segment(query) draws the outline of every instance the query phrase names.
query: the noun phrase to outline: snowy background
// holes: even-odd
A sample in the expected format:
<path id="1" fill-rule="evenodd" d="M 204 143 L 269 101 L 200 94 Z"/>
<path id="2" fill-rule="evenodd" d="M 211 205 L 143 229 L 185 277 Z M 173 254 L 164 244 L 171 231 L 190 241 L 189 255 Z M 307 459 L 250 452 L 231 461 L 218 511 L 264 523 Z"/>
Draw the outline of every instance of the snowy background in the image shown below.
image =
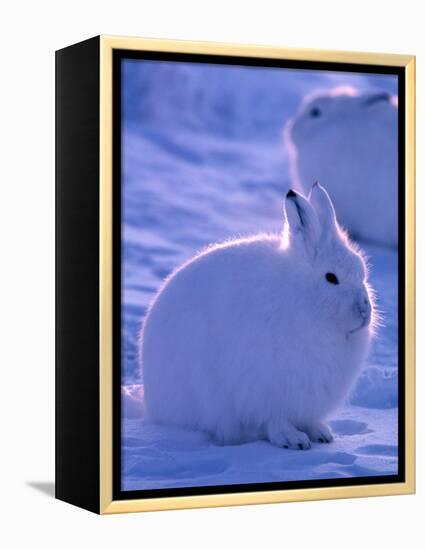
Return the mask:
<path id="1" fill-rule="evenodd" d="M 305 96 L 319 89 L 327 90 L 336 86 L 352 86 L 361 91 L 397 91 L 396 77 L 295 70 L 235 67 L 130 60 L 123 62 L 123 198 L 122 393 L 123 398 L 122 489 L 129 490 L 393 474 L 397 472 L 397 253 L 393 250 L 363 245 L 371 263 L 371 281 L 377 291 L 378 305 L 384 316 L 384 326 L 379 330 L 365 368 L 343 409 L 336 413 L 330 423 L 336 439 L 331 445 L 314 444 L 312 450 L 302 452 L 280 449 L 262 441 L 236 446 L 220 447 L 203 434 L 145 424 L 143 418 L 143 389 L 137 363 L 137 339 L 147 307 L 162 281 L 171 271 L 205 245 L 231 237 L 281 229 L 283 196 L 290 185 L 288 155 L 283 145 L 282 132 L 287 120 L 295 114 Z"/>

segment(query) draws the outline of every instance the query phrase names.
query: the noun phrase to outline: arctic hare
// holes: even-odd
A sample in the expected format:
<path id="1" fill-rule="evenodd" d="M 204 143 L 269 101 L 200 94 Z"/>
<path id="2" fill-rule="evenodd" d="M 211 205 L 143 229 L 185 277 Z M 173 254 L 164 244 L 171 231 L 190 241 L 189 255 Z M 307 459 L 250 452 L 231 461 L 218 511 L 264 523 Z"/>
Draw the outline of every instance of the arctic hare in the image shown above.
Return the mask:
<path id="1" fill-rule="evenodd" d="M 291 190 L 286 195 L 284 229 L 282 235 L 260 235 L 215 245 L 203 251 L 175 271 L 165 282 L 152 303 L 142 330 L 140 355 L 144 381 L 145 406 L 148 418 L 154 422 L 206 431 L 222 444 L 234 444 L 255 439 L 266 439 L 277 446 L 295 449 L 309 449 L 312 442 L 331 442 L 332 436 L 323 420 L 345 397 L 365 358 L 372 331 L 373 304 L 365 263 L 359 250 L 353 246 L 339 228 L 332 203 L 326 191 L 315 183 L 308 198 Z"/>
<path id="2" fill-rule="evenodd" d="M 373 242 L 390 247 L 397 247 L 398 240 L 398 111 L 396 98 L 386 93 L 356 95 L 332 91 L 327 94 L 319 95 L 306 102 L 299 113 L 288 125 L 286 133 L 290 146 L 293 177 L 298 183 L 297 190 L 308 190 L 315 180 L 326 181 L 326 186 L 334 201 L 339 220 L 353 238 Z"/>

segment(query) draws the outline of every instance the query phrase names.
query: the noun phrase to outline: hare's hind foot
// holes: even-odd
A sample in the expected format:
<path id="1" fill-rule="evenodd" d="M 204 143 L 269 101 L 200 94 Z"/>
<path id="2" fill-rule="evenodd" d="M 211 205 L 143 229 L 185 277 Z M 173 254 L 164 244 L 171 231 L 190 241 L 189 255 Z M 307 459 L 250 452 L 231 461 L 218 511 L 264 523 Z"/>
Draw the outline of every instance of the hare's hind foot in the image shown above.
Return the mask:
<path id="1" fill-rule="evenodd" d="M 315 423 L 317 424 L 312 424 L 306 427 L 304 431 L 307 433 L 309 437 L 312 442 L 327 443 L 331 443 L 334 439 L 332 434 L 329 428 L 325 424 L 319 423 Z"/>
<path id="2" fill-rule="evenodd" d="M 286 424 L 278 428 L 269 430 L 268 437 L 271 444 L 283 448 L 298 450 L 306 450 L 311 448 L 311 442 L 307 434 L 298 430 L 293 426 L 289 424 Z"/>

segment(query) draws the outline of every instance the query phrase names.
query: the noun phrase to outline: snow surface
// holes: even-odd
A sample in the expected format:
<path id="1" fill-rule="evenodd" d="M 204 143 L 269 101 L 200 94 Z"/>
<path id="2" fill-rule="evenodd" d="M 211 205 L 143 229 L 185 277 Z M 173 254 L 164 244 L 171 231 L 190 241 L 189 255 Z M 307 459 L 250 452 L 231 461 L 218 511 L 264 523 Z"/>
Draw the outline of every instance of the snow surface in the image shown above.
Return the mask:
<path id="1" fill-rule="evenodd" d="M 124 63 L 123 191 L 122 392 L 123 399 L 122 488 L 128 490 L 395 474 L 397 469 L 397 253 L 388 249 L 364 246 L 370 260 L 371 276 L 384 322 L 376 337 L 366 365 L 343 409 L 335 413 L 330 423 L 336 440 L 330 445 L 314 444 L 310 451 L 294 451 L 277 448 L 263 441 L 236 446 L 218 446 L 205 434 L 149 425 L 143 421 L 143 387 L 137 362 L 137 339 L 146 310 L 163 279 L 174 269 L 206 245 L 232 237 L 267 231 L 281 231 L 283 197 L 290 184 L 287 151 L 283 149 L 282 129 L 306 95 L 315 90 L 344 85 L 356 86 L 360 91 L 384 90 L 394 93 L 397 87 L 394 77 L 290 70 L 231 68 L 227 67 L 129 61 Z"/>

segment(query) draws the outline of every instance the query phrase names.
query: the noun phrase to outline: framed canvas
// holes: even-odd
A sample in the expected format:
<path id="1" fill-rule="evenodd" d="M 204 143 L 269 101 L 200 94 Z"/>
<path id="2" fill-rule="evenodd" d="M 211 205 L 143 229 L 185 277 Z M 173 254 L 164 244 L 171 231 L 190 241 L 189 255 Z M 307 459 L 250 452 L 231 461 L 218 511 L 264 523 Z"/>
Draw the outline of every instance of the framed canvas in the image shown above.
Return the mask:
<path id="1" fill-rule="evenodd" d="M 97 513 L 107 513 L 413 493 L 415 488 L 414 279 L 415 58 L 405 55 L 337 52 L 99 36 L 56 52 L 56 497 Z"/>

